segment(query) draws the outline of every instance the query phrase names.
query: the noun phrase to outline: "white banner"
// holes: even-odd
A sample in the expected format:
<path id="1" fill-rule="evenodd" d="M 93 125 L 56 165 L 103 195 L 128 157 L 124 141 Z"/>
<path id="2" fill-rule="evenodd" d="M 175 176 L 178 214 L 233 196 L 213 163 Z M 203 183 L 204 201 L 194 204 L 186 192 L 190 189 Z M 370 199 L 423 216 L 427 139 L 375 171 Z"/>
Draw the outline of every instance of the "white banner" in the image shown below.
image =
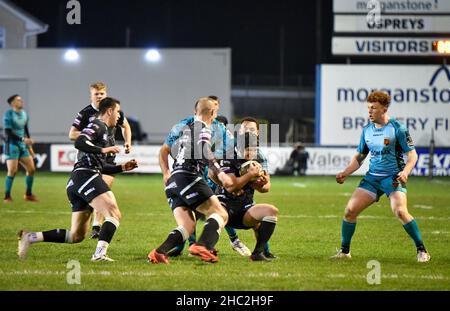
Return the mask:
<path id="1" fill-rule="evenodd" d="M 116 158 L 116 163 L 121 164 L 132 159 L 136 159 L 138 163 L 139 167 L 131 172 L 140 173 L 159 173 L 161 172 L 158 161 L 158 158 L 160 146 L 133 146 L 131 154 L 126 154 L 122 151 Z M 77 151 L 73 145 L 64 145 L 51 145 L 51 171 L 56 172 L 71 172 L 76 160 Z"/>
<path id="2" fill-rule="evenodd" d="M 450 33 L 450 16 L 409 15 L 381 15 L 379 24 L 371 23 L 373 24 L 369 24 L 365 15 L 334 15 L 334 32 L 345 32 L 386 33 Z"/>
<path id="3" fill-rule="evenodd" d="M 50 170 L 53 172 L 68 172 L 72 171 L 72 170 L 77 158 L 77 151 L 73 145 L 66 144 L 62 145 L 51 145 L 51 161 Z"/>
<path id="4" fill-rule="evenodd" d="M 388 115 L 396 118 L 406 126 L 411 134 L 416 146 L 429 146 L 432 131 L 434 131 L 434 138 L 437 146 L 450 147 L 450 67 L 441 65 L 406 65 L 402 66 L 390 65 L 323 65 L 318 67 L 318 82 L 316 96 L 316 135 L 318 144 L 334 146 L 358 146 L 362 129 L 368 122 L 366 99 L 371 90 L 382 90 L 388 92 L 392 98 L 391 106 L 388 111 Z"/>
<path id="5" fill-rule="evenodd" d="M 307 147 L 305 149 L 308 155 L 306 175 L 329 175 L 334 176 L 339 172 L 344 170 L 349 164 L 351 159 L 356 153 L 356 147 L 349 148 L 339 147 L 328 148 L 320 147 Z M 133 152 L 129 155 L 119 154 L 117 158 L 117 163 L 122 163 L 133 158 L 137 159 L 140 167 L 133 171 L 141 173 L 160 173 L 160 169 L 158 163 L 159 146 L 135 146 Z M 73 162 L 76 158 L 76 150 L 72 145 L 51 145 L 52 154 L 51 156 L 52 160 L 51 171 L 58 172 L 70 172 L 73 168 Z M 283 170 L 290 157 L 293 148 L 287 147 L 266 147 L 261 149 L 268 160 L 269 169 L 269 173 L 273 175 L 279 170 Z M 434 164 L 433 168 L 435 176 L 449 176 L 450 172 L 450 151 L 441 149 L 437 149 L 434 158 Z M 424 176 L 428 175 L 429 160 L 428 149 L 418 148 L 418 152 L 419 158 L 416 167 L 412 170 L 412 175 Z M 363 175 L 368 171 L 370 154 L 362 165 L 353 175 Z M 170 168 L 172 165 L 173 161 L 169 156 Z M 292 176 L 292 170 L 288 173 Z"/>
<path id="6" fill-rule="evenodd" d="M 309 155 L 306 173 L 308 175 L 335 175 L 346 168 L 350 162 L 351 158 L 356 154 L 356 148 L 304 148 Z M 285 147 L 277 147 L 272 148 L 261 148 L 268 161 L 270 174 L 275 174 L 277 169 L 282 170 L 284 166 L 288 161 L 293 148 Z M 353 174 L 355 175 L 364 175 L 368 169 L 369 156 L 358 171 Z"/>
<path id="7" fill-rule="evenodd" d="M 367 7 L 367 3 L 370 2 L 375 4 L 379 2 L 379 7 L 382 13 L 408 13 L 425 14 L 446 13 L 450 13 L 450 1 L 446 0 L 333 0 L 333 9 L 334 13 L 355 13 L 366 14 L 370 11 Z"/>
<path id="8" fill-rule="evenodd" d="M 343 170 L 349 163 L 351 158 L 356 152 L 356 148 L 305 148 L 309 154 L 307 175 L 334 175 L 338 172 Z M 162 173 L 158 163 L 160 146 L 134 146 L 130 154 L 125 154 L 121 153 L 117 155 L 116 162 L 120 164 L 132 159 L 137 159 L 139 167 L 132 171 L 138 173 Z M 68 144 L 62 145 L 51 145 L 51 171 L 56 172 L 71 172 L 76 159 L 77 151 L 73 145 Z M 274 174 L 277 169 L 282 169 L 288 160 L 293 149 L 288 147 L 268 147 L 261 148 L 268 161 L 270 174 Z M 367 161 L 356 174 L 363 174 L 368 170 Z M 172 166 L 173 160 L 169 157 L 170 167 Z"/>
<path id="9" fill-rule="evenodd" d="M 433 50 L 433 42 L 440 40 L 450 40 L 450 38 L 416 38 L 394 37 L 332 37 L 332 55 L 377 55 L 420 56 L 441 55 L 435 50 Z"/>

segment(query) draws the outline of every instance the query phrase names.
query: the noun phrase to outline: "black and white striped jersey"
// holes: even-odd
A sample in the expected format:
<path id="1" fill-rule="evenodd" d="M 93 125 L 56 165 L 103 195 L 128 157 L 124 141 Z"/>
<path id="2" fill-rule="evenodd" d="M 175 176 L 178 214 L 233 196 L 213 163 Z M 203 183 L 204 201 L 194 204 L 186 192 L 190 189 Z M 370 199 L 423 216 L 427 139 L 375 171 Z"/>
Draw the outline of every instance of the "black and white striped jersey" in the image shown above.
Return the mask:
<path id="1" fill-rule="evenodd" d="M 91 143 L 96 146 L 102 148 L 109 146 L 108 127 L 104 122 L 99 119 L 95 119 L 90 123 L 82 130 L 80 135 L 86 136 Z M 75 165 L 73 169 L 84 168 L 96 170 L 101 172 L 105 164 L 106 158 L 107 155 L 102 153 L 89 153 L 80 151 L 81 156 L 79 156 L 78 160 Z"/>
<path id="2" fill-rule="evenodd" d="M 97 118 L 99 111 L 95 108 L 93 104 L 90 104 L 82 109 L 77 115 L 72 125 L 72 126 L 81 131 Z M 125 117 L 123 111 L 119 111 L 120 116 L 115 127 L 108 128 L 108 132 L 109 146 L 115 146 L 115 135 L 117 127 L 119 127 L 123 125 Z M 79 151 L 77 155 L 77 160 L 80 160 L 83 156 L 85 152 Z M 114 161 L 115 155 L 111 154 L 107 156 L 112 159 L 112 163 Z"/>
<path id="3" fill-rule="evenodd" d="M 180 129 L 181 135 L 172 146 L 171 150 L 171 154 L 174 159 L 172 174 L 179 172 L 193 173 L 200 176 L 203 176 L 206 167 L 210 167 L 220 168 L 211 150 L 211 131 L 203 121 L 196 121 L 186 125 Z"/>

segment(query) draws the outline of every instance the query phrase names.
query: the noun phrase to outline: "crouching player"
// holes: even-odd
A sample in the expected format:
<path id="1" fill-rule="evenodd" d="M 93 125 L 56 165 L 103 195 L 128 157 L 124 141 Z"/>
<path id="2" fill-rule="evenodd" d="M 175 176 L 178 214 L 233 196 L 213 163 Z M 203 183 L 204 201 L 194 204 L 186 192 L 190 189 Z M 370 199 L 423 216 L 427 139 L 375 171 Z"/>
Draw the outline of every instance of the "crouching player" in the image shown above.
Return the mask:
<path id="1" fill-rule="evenodd" d="M 18 257 L 24 259 L 31 244 L 39 242 L 72 243 L 78 243 L 83 241 L 88 231 L 93 209 L 105 216 L 105 221 L 101 229 L 96 249 L 90 260 L 95 261 L 114 261 L 106 255 L 109 244 L 119 225 L 121 214 L 114 195 L 102 178 L 102 174 L 114 174 L 131 170 L 137 167 L 137 161 L 131 160 L 121 165 L 111 165 L 106 163 L 107 153 L 120 153 L 120 148 L 116 146 L 109 146 L 108 134 L 108 127 L 115 126 L 120 116 L 120 101 L 106 96 L 99 104 L 99 118 L 93 120 L 81 133 L 75 142 L 75 147 L 85 153 L 75 165 L 66 187 L 67 195 L 71 204 L 72 209 L 71 230 L 55 229 L 43 232 L 28 232 L 21 230 L 19 234 Z"/>
<path id="2" fill-rule="evenodd" d="M 258 137 L 254 134 L 247 132 L 238 139 L 238 144 L 235 150 L 234 158 L 229 160 L 227 159 L 220 161 L 222 171 L 228 175 L 232 180 L 231 185 L 223 185 L 211 175 L 209 177 L 217 182 L 219 186 L 216 192 L 218 198 L 229 214 L 228 226 L 237 229 L 248 229 L 252 228 L 255 232 L 256 240 L 256 245 L 250 257 L 251 261 L 272 261 L 264 255 L 264 247 L 269 240 L 273 233 L 277 222 L 278 210 L 275 206 L 268 204 L 255 204 L 254 199 L 254 191 L 267 192 L 270 185 L 267 178 L 264 174 L 258 173 L 252 176 L 255 181 L 249 180 L 246 175 L 253 174 L 254 167 L 258 167 L 258 171 L 262 170 L 257 158 L 258 150 Z M 241 168 L 242 164 L 253 159 L 248 170 L 245 174 Z"/>

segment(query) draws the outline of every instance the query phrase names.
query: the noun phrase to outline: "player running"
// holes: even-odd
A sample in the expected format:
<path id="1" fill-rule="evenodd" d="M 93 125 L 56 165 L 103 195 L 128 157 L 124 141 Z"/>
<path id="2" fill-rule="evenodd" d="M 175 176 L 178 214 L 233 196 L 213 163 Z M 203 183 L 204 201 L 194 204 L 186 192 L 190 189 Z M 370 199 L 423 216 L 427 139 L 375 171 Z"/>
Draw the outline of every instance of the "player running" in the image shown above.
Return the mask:
<path id="1" fill-rule="evenodd" d="M 90 260 L 95 261 L 114 261 L 107 254 L 107 250 L 121 219 L 121 214 L 113 193 L 102 178 L 102 174 L 115 174 L 137 168 L 137 162 L 133 159 L 121 165 L 111 165 L 106 162 L 107 155 L 111 153 L 119 153 L 121 149 L 117 146 L 109 146 L 108 134 L 108 128 L 115 126 L 120 116 L 120 101 L 106 96 L 99 104 L 99 118 L 95 119 L 86 127 L 82 131 L 75 142 L 75 147 L 84 153 L 75 165 L 66 187 L 67 195 L 71 205 L 72 211 L 71 230 L 58 229 L 42 232 L 27 232 L 21 229 L 19 236 L 18 255 L 21 259 L 25 258 L 31 244 L 39 242 L 70 243 L 78 243 L 84 240 L 88 230 L 93 209 L 104 216 L 105 220 L 101 229 L 96 249 Z"/>
<path id="2" fill-rule="evenodd" d="M 107 87 L 105 83 L 101 82 L 96 82 L 90 85 L 90 96 L 91 104 L 82 109 L 78 114 L 71 127 L 69 133 L 69 137 L 73 142 L 77 139 L 83 129 L 96 118 L 99 112 L 99 102 L 107 96 Z M 124 140 L 125 153 L 129 153 L 131 149 L 131 129 L 127 119 L 124 115 L 123 111 L 120 111 L 120 117 L 115 127 L 108 128 L 109 146 L 115 146 L 115 135 L 117 127 L 121 127 Z M 101 214 L 97 214 L 94 209 L 93 217 L 93 221 L 91 234 L 91 238 L 95 239 L 99 237 L 100 227 L 104 220 Z M 114 181 L 114 175 L 107 174 L 103 174 L 102 177 L 107 184 L 111 189 Z M 115 165 L 115 153 L 111 153 L 107 155 L 106 162 L 112 165 Z M 79 151 L 77 156 L 79 160 L 83 156 L 83 152 Z"/>

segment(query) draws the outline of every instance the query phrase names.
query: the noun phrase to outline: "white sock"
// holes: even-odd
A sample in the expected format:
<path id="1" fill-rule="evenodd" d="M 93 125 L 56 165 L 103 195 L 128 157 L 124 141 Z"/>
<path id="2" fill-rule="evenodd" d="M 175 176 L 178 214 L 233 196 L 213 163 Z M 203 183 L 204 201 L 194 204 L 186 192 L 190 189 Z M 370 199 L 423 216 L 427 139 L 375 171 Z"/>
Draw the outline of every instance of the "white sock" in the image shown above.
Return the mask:
<path id="1" fill-rule="evenodd" d="M 43 242 L 44 240 L 43 233 L 41 232 L 30 232 L 27 234 L 27 238 L 30 243 Z"/>

